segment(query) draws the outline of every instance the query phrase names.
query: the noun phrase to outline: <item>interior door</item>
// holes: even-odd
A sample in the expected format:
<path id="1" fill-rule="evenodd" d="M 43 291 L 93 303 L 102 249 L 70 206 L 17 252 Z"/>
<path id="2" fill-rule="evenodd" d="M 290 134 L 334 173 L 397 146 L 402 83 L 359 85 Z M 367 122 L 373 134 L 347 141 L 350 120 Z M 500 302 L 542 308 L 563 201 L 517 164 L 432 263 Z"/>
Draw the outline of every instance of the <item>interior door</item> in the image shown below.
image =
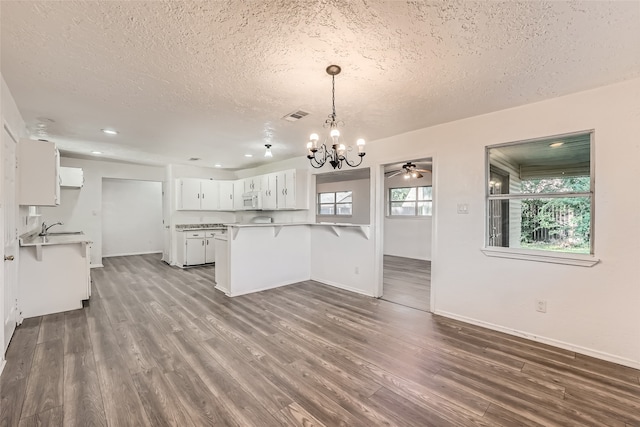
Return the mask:
<path id="1" fill-rule="evenodd" d="M 16 177 L 16 150 L 17 142 L 4 125 L 2 131 L 2 160 L 3 175 L 2 192 L 2 207 L 4 244 L 3 249 L 4 263 L 3 321 L 4 328 L 3 353 L 6 351 L 18 321 L 17 300 L 17 270 L 18 264 L 17 260 L 18 244 L 17 232 Z"/>

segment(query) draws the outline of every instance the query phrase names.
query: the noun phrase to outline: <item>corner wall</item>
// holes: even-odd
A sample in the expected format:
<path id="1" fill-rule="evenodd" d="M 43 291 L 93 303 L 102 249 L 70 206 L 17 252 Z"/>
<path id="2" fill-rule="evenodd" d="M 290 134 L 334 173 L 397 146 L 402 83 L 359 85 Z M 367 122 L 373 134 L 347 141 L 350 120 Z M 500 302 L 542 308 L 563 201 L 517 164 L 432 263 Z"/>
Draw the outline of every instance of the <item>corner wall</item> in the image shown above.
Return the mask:
<path id="1" fill-rule="evenodd" d="M 432 288 L 435 313 L 529 338 L 640 369 L 640 219 L 640 200 L 637 196 L 637 184 L 640 180 L 640 78 L 629 81 L 502 111 L 457 121 L 380 140 L 369 145 L 370 161 L 385 165 L 390 159 L 434 156 L 434 217 L 436 233 L 432 257 Z M 486 257 L 482 252 L 485 233 L 485 147 L 494 144 L 555 135 L 595 128 L 595 255 L 601 262 L 591 268 L 511 259 Z M 547 313 L 535 312 L 535 299 L 547 300 Z M 458 203 L 468 204 L 469 214 L 457 214 Z M 381 257 L 383 248 L 378 245 L 377 256 Z M 375 215 L 385 215 L 379 208 Z"/>
<path id="2" fill-rule="evenodd" d="M 102 186 L 103 178 L 129 179 L 160 182 L 164 180 L 164 167 L 136 165 L 107 161 L 100 161 L 70 158 L 61 158 L 61 166 L 84 168 L 85 185 L 80 189 L 61 188 L 61 204 L 56 207 L 39 207 L 42 216 L 40 220 L 50 223 L 62 221 L 66 230 L 82 230 L 94 242 L 91 246 L 91 266 L 102 266 Z"/>

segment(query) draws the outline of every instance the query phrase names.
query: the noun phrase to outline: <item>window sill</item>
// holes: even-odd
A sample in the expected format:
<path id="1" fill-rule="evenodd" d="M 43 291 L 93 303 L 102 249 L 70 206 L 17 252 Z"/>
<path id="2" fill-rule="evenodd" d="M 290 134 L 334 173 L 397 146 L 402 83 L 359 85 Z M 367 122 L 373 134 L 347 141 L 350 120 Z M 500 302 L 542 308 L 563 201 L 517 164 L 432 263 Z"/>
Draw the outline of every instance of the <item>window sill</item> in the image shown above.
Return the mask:
<path id="1" fill-rule="evenodd" d="M 550 263 L 587 267 L 591 267 L 598 263 L 600 260 L 592 255 L 582 254 L 577 254 L 543 251 L 536 251 L 523 249 L 505 248 L 485 248 L 481 250 L 486 256 L 504 258 Z"/>

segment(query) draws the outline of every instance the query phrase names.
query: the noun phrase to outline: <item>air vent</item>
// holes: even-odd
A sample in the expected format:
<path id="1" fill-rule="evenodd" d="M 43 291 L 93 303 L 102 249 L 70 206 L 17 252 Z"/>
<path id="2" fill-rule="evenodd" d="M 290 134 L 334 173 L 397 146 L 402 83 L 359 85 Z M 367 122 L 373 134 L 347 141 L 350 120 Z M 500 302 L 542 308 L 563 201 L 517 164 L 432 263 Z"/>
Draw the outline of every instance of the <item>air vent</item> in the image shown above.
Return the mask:
<path id="1" fill-rule="evenodd" d="M 195 161 L 202 160 L 200 159 L 202 158 L 192 157 L 187 160 L 191 161 Z"/>
<path id="2" fill-rule="evenodd" d="M 298 110 L 284 116 L 283 119 L 293 122 L 298 120 L 308 115 L 309 115 L 309 113 L 302 110 Z"/>

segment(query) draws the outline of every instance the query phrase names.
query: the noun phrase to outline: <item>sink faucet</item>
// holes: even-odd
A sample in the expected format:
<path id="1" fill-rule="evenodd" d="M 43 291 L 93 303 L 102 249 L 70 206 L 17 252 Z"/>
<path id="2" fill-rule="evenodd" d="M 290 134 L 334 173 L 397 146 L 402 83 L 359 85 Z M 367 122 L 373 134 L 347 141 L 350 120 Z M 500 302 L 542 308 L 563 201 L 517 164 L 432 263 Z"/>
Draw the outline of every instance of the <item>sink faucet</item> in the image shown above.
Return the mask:
<path id="1" fill-rule="evenodd" d="M 63 223 L 62 222 L 58 222 L 53 224 L 49 226 L 46 225 L 46 222 L 43 221 L 41 231 L 39 234 L 39 236 L 47 236 L 48 232 L 48 230 L 54 226 L 59 225 L 63 225 Z"/>

